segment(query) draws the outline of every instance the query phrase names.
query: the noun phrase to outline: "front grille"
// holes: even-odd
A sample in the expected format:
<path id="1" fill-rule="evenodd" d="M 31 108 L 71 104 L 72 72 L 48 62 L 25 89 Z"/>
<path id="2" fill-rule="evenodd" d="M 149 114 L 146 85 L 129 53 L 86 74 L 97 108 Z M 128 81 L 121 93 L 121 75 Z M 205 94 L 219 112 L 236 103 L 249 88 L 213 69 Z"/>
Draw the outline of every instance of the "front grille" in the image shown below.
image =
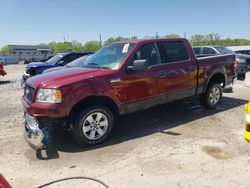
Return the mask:
<path id="1" fill-rule="evenodd" d="M 25 86 L 24 93 L 24 94 L 27 100 L 28 99 L 30 101 L 32 101 L 34 90 L 35 89 L 30 86 L 26 84 Z"/>

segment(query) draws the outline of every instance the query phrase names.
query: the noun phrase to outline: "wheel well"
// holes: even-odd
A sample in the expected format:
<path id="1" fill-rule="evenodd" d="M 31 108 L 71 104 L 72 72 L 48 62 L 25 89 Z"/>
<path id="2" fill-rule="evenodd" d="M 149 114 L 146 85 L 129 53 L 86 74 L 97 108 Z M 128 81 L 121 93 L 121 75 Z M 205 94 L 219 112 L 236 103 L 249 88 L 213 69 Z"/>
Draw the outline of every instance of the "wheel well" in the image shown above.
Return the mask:
<path id="1" fill-rule="evenodd" d="M 115 116 L 119 114 L 119 110 L 117 105 L 116 104 L 111 98 L 104 96 L 92 96 L 84 99 L 77 103 L 72 109 L 69 115 L 70 118 L 73 118 L 78 114 L 76 113 L 82 110 L 87 107 L 94 105 L 103 105 L 108 108 L 113 112 Z"/>
<path id="2" fill-rule="evenodd" d="M 225 76 L 221 73 L 217 73 L 213 75 L 209 81 L 207 85 L 208 86 L 212 84 L 217 83 L 221 84 L 223 88 L 225 85 Z"/>

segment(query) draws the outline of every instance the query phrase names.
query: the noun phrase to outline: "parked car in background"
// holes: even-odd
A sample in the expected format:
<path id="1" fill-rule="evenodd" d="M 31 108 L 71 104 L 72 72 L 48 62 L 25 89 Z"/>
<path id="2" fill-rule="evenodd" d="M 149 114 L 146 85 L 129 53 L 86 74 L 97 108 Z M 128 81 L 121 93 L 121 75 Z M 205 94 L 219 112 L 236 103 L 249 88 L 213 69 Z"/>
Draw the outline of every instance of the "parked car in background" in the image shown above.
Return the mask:
<path id="1" fill-rule="evenodd" d="M 34 62 L 27 65 L 23 76 L 22 79 L 21 86 L 25 86 L 24 85 L 27 79 L 33 76 L 35 76 L 42 73 L 45 70 L 51 68 L 57 67 L 64 66 L 76 59 L 83 56 L 91 54 L 93 54 L 93 52 L 92 52 L 86 51 L 88 52 L 73 52 L 61 53 L 56 55 L 45 62 Z"/>
<path id="2" fill-rule="evenodd" d="M 3 63 L 0 62 L 0 74 L 1 76 L 5 76 L 7 74 L 4 69 Z"/>
<path id="3" fill-rule="evenodd" d="M 83 56 L 71 62 L 65 66 L 56 67 L 47 69 L 44 71 L 42 72 L 45 73 L 51 72 L 55 71 L 69 68 L 76 67 L 83 67 L 85 62 L 91 55 L 87 55 Z"/>
<path id="4" fill-rule="evenodd" d="M 193 49 L 197 57 L 203 57 L 216 55 L 225 54 L 230 54 L 235 53 L 235 52 L 223 46 L 195 46 L 197 47 L 193 47 Z M 239 76 L 245 76 L 247 70 L 250 70 L 250 57 L 249 55 L 241 54 L 235 54 L 237 63 L 236 66 L 236 75 Z"/>
<path id="5" fill-rule="evenodd" d="M 6 65 L 6 61 L 4 56 L 0 56 L 0 63 L 3 63 L 1 64 Z"/>
<path id="6" fill-rule="evenodd" d="M 250 141 L 250 100 L 248 104 L 246 104 L 245 109 L 245 114 L 246 112 L 245 117 L 245 130 L 244 134 L 245 138 L 249 143 Z"/>
<path id="7" fill-rule="evenodd" d="M 161 104 L 197 95 L 199 95 L 201 103 L 205 108 L 211 109 L 216 108 L 221 100 L 222 94 L 222 88 L 232 83 L 235 72 L 235 54 L 220 55 L 211 57 L 197 58 L 194 54 L 192 48 L 186 39 L 179 38 L 177 39 L 146 39 L 124 42 L 120 42 L 108 45 L 102 48 L 86 60 L 83 67 L 77 67 L 55 71 L 37 76 L 28 79 L 25 86 L 25 91 L 22 100 L 25 113 L 25 135 L 26 139 L 35 149 L 43 146 L 47 147 L 53 136 L 53 128 L 55 125 L 62 126 L 68 126 L 77 142 L 81 144 L 93 145 L 102 142 L 107 138 L 111 131 L 115 122 L 116 116 L 146 109 Z"/>
<path id="8" fill-rule="evenodd" d="M 50 56 L 46 57 L 46 58 L 41 60 L 41 62 L 45 62 L 52 58 L 54 56 Z"/>
<path id="9" fill-rule="evenodd" d="M 250 55 L 250 50 L 238 50 L 233 52 L 237 53 L 235 54 L 243 54 Z"/>

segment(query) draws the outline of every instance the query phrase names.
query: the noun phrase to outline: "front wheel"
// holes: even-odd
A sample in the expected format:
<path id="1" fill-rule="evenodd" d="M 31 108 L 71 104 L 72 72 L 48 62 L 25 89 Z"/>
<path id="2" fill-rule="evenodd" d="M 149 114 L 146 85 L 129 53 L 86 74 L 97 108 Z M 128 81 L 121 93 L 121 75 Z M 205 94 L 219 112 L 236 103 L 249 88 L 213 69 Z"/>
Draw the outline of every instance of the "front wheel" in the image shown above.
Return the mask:
<path id="1" fill-rule="evenodd" d="M 216 108 L 220 101 L 222 97 L 222 89 L 220 84 L 216 83 L 215 84 L 211 84 L 207 89 L 205 93 L 200 95 L 200 101 L 203 106 L 208 109 L 212 109 Z"/>
<path id="2" fill-rule="evenodd" d="M 83 110 L 78 116 L 74 124 L 73 125 L 73 135 L 75 139 L 79 144 L 84 145 L 93 145 L 99 143 L 103 141 L 107 138 L 111 131 L 114 124 L 114 116 L 112 112 L 107 108 L 103 106 L 93 106 Z"/>

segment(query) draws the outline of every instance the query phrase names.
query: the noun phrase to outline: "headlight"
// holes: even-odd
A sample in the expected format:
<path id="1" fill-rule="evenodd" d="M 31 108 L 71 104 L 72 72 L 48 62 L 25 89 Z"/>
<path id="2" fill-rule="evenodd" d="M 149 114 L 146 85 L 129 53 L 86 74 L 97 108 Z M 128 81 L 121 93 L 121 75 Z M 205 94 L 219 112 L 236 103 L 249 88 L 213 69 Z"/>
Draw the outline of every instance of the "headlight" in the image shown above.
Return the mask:
<path id="1" fill-rule="evenodd" d="M 245 63 L 247 61 L 244 59 L 237 59 L 238 63 Z"/>
<path id="2" fill-rule="evenodd" d="M 60 103 L 62 99 L 62 95 L 60 90 L 52 89 L 39 89 L 36 96 L 36 102 L 49 103 Z"/>

